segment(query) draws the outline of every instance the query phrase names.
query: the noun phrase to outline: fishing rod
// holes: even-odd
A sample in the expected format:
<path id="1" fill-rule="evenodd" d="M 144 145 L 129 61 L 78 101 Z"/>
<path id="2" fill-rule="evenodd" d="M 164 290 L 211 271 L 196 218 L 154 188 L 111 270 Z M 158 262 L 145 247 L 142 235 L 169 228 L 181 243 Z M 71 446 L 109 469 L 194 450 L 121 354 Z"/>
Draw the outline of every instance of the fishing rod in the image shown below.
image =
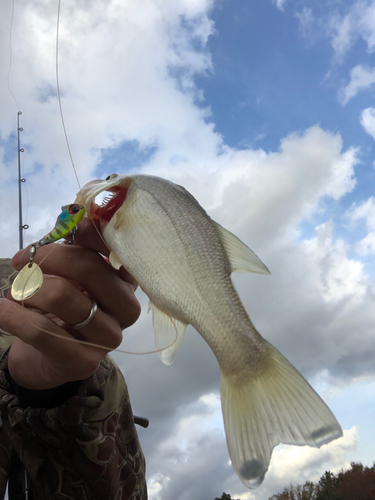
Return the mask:
<path id="1" fill-rule="evenodd" d="M 17 115 L 17 146 L 18 168 L 18 200 L 19 222 L 19 250 L 23 249 L 23 231 L 29 228 L 28 224 L 23 224 L 22 197 L 22 183 L 26 183 L 26 179 L 22 177 L 21 170 L 21 153 L 24 153 L 24 148 L 21 148 L 20 132 L 24 131 L 20 124 L 20 116 L 22 115 L 22 111 L 20 111 L 20 107 L 10 85 L 10 78 L 12 63 L 12 32 L 14 12 L 14 0 L 12 6 L 12 11 L 9 35 L 9 42 L 10 56 L 8 72 L 8 88 L 14 100 L 18 110 Z M 17 479 L 21 481 L 21 493 L 24 500 L 32 500 L 31 481 L 25 467 L 19 462 L 21 465 L 20 475 Z M 9 497 L 13 499 L 13 494 L 11 493 L 12 487 L 12 474 L 10 470 L 8 482 Z M 10 348 L 9 348 L 4 352 L 2 357 L 7 354 Z M 13 464 L 14 469 L 18 469 L 17 465 Z M 15 493 L 15 497 L 19 497 L 17 493 Z"/>
<path id="2" fill-rule="evenodd" d="M 22 183 L 26 183 L 26 179 L 21 176 L 21 154 L 25 149 L 20 147 L 20 134 L 23 130 L 23 127 L 20 127 L 20 115 L 22 115 L 22 111 L 18 111 L 17 116 L 17 126 L 18 148 L 18 194 L 19 216 L 19 250 L 23 249 L 23 231 L 29 228 L 28 224 L 23 225 L 22 212 Z"/>
<path id="3" fill-rule="evenodd" d="M 24 151 L 24 148 L 21 148 L 20 134 L 23 130 L 23 127 L 20 126 L 20 115 L 22 115 L 22 111 L 17 111 L 17 124 L 18 154 L 18 198 L 19 220 L 19 250 L 23 250 L 23 231 L 29 228 L 28 224 L 23 225 L 22 197 L 22 183 L 26 183 L 26 179 L 22 177 L 21 172 L 21 155 Z M 32 500 L 32 496 L 31 481 L 26 469 L 22 464 L 21 469 L 21 489 L 24 500 Z"/>

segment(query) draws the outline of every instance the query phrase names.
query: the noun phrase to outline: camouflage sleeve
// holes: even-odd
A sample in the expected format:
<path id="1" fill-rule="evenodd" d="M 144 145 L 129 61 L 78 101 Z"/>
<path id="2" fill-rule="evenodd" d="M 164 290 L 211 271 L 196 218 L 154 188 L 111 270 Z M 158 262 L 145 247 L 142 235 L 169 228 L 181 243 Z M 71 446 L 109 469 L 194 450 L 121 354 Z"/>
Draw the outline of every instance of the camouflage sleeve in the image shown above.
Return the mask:
<path id="1" fill-rule="evenodd" d="M 5 297 L 12 283 L 18 272 L 13 269 L 11 265 L 11 259 L 5 258 L 0 258 L 0 297 Z"/>
<path id="2" fill-rule="evenodd" d="M 102 499 L 145 500 L 147 496 L 145 480 L 145 462 L 136 431 L 126 383 L 120 371 L 108 355 L 102 362 L 96 373 L 79 384 L 76 394 L 59 407 L 48 409 L 27 407 L 23 408 L 17 396 L 12 393 L 6 374 L 6 358 L 0 366 L 0 407 L 4 429 L 7 434 L 14 449 L 27 469 L 32 480 L 36 498 L 63 498 L 75 500 L 89 498 Z"/>
<path id="3" fill-rule="evenodd" d="M 120 370 L 109 356 L 106 356 L 93 376 L 79 383 L 75 394 L 59 406 L 52 409 L 25 407 L 13 391 L 7 372 L 7 357 L 3 358 L 0 363 L 0 408 L 3 428 L 0 433 L 0 448 L 3 443 L 15 451 L 26 468 L 31 478 L 35 498 L 48 499 L 85 500 L 91 498 L 97 500 L 146 500 L 145 463 L 135 426 L 127 386 Z M 0 294 L 4 289 L 4 259 L 0 259 Z M 8 289 L 10 280 L 8 275 Z"/>
<path id="4" fill-rule="evenodd" d="M 0 298 L 5 298 L 18 272 L 13 269 L 11 265 L 11 259 L 4 258 L 0 258 Z M 14 337 L 10 335 L 7 335 L 5 331 L 0 327 L 0 348 L 6 348 L 10 346 L 13 341 Z"/>

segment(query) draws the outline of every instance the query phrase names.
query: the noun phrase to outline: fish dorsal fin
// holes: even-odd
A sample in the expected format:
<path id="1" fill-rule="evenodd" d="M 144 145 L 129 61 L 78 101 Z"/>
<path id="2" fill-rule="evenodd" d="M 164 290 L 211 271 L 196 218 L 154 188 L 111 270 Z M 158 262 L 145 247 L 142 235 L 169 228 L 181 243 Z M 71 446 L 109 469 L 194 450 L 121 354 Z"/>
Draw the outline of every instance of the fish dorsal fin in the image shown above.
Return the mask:
<path id="1" fill-rule="evenodd" d="M 172 364 L 175 358 L 182 341 L 187 325 L 172 317 L 162 311 L 150 301 L 148 311 L 152 311 L 154 335 L 156 348 L 161 349 L 171 344 L 175 341 L 177 331 L 177 340 L 172 346 L 159 352 L 158 355 L 162 362 L 167 365 Z"/>
<path id="2" fill-rule="evenodd" d="M 117 256 L 112 250 L 109 256 L 109 260 L 111 264 L 115 269 L 119 270 L 122 265 L 123 265 L 122 263 Z"/>
<path id="3" fill-rule="evenodd" d="M 212 221 L 217 231 L 228 257 L 231 268 L 231 272 L 247 272 L 263 274 L 270 274 L 270 272 L 253 251 L 248 248 L 242 241 L 230 232 L 214 221 Z"/>

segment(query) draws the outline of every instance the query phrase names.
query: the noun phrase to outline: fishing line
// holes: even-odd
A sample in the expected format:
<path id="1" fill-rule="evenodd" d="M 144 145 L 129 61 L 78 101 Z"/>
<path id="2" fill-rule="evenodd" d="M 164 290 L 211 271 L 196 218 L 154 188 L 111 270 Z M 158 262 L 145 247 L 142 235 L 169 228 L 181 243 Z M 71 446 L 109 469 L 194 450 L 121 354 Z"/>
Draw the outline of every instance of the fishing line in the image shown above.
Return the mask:
<path id="1" fill-rule="evenodd" d="M 126 354 L 137 355 L 146 355 L 161 352 L 173 346 L 178 341 L 178 331 L 173 318 L 170 318 L 175 329 L 176 335 L 174 341 L 168 346 L 154 350 L 145 352 L 134 352 L 118 349 L 114 349 L 110 347 L 97 344 L 77 339 L 73 337 L 69 338 L 63 335 L 48 331 L 30 322 L 30 324 L 39 330 L 61 339 L 85 345 L 102 349 L 108 352 L 114 351 Z M 82 190 L 74 162 L 72 154 L 66 129 L 61 100 L 59 78 L 59 30 L 60 20 L 61 0 L 58 0 L 57 26 L 56 33 L 56 77 L 57 93 L 62 124 L 65 138 L 71 162 L 77 182 L 80 191 Z M 96 226 L 89 212 L 87 214 L 101 239 L 110 252 L 112 251 Z M 40 261 L 39 266 L 40 266 L 56 247 L 55 247 Z M 28 279 L 24 284 L 23 291 L 24 292 Z M 22 306 L 25 307 L 25 301 L 22 299 Z M 59 277 L 59 279 L 65 279 L 60 277 Z"/>
<path id="2" fill-rule="evenodd" d="M 55 59 L 56 63 L 56 79 L 57 91 L 60 113 L 65 139 L 69 154 L 71 162 L 77 182 L 80 192 L 82 189 L 79 180 L 77 170 L 76 170 L 72 154 L 68 137 L 66 129 L 63 111 L 60 92 L 59 75 L 59 32 L 60 20 L 61 0 L 58 0 L 57 26 L 56 33 L 56 55 Z M 90 213 L 86 213 L 92 222 L 99 236 L 109 251 L 111 250 L 98 229 L 95 225 Z"/>
<path id="3" fill-rule="evenodd" d="M 42 331 L 57 338 L 59 338 L 70 342 L 77 343 L 88 346 L 98 348 L 104 350 L 108 352 L 117 352 L 125 354 L 136 355 L 140 356 L 141 355 L 147 355 L 155 353 L 161 352 L 173 346 L 177 341 L 178 337 L 178 333 L 177 328 L 174 323 L 172 318 L 171 318 L 176 332 L 176 336 L 174 341 L 169 345 L 165 347 L 150 351 L 142 352 L 136 352 L 128 351 L 120 349 L 113 349 L 113 347 L 110 347 L 74 338 L 70 338 L 65 336 L 45 329 L 30 322 L 33 326 Z"/>
<path id="4" fill-rule="evenodd" d="M 9 40 L 10 56 L 8 72 L 8 79 L 7 77 L 8 85 L 8 89 L 12 96 L 16 104 L 17 110 L 20 111 L 20 107 L 16 98 L 14 94 L 11 89 L 10 82 L 10 78 L 12 63 L 12 34 L 13 22 L 14 14 L 15 0 L 13 0 L 12 3 L 12 10 L 10 27 L 9 34 Z M 22 118 L 21 116 L 21 120 L 22 122 Z"/>
<path id="5" fill-rule="evenodd" d="M 57 24 L 56 35 L 56 55 L 55 59 L 56 65 L 56 79 L 57 91 L 60 113 L 64 134 L 69 154 L 72 165 L 79 189 L 81 191 L 81 186 L 78 177 L 70 147 L 64 119 L 60 94 L 59 75 L 59 34 L 60 14 L 61 0 L 59 0 L 58 3 Z"/>

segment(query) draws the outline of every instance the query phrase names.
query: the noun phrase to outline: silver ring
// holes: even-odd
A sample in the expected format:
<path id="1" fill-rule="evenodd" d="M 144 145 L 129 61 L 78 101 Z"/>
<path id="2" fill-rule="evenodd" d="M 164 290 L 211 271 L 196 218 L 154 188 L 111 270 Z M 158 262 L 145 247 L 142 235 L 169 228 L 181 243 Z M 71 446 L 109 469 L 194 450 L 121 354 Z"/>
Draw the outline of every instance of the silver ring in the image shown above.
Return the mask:
<path id="1" fill-rule="evenodd" d="M 76 329 L 80 329 L 88 324 L 92 319 L 97 311 L 97 304 L 95 300 L 92 300 L 92 306 L 88 317 L 83 321 L 75 325 L 68 325 L 72 328 L 78 330 Z"/>

